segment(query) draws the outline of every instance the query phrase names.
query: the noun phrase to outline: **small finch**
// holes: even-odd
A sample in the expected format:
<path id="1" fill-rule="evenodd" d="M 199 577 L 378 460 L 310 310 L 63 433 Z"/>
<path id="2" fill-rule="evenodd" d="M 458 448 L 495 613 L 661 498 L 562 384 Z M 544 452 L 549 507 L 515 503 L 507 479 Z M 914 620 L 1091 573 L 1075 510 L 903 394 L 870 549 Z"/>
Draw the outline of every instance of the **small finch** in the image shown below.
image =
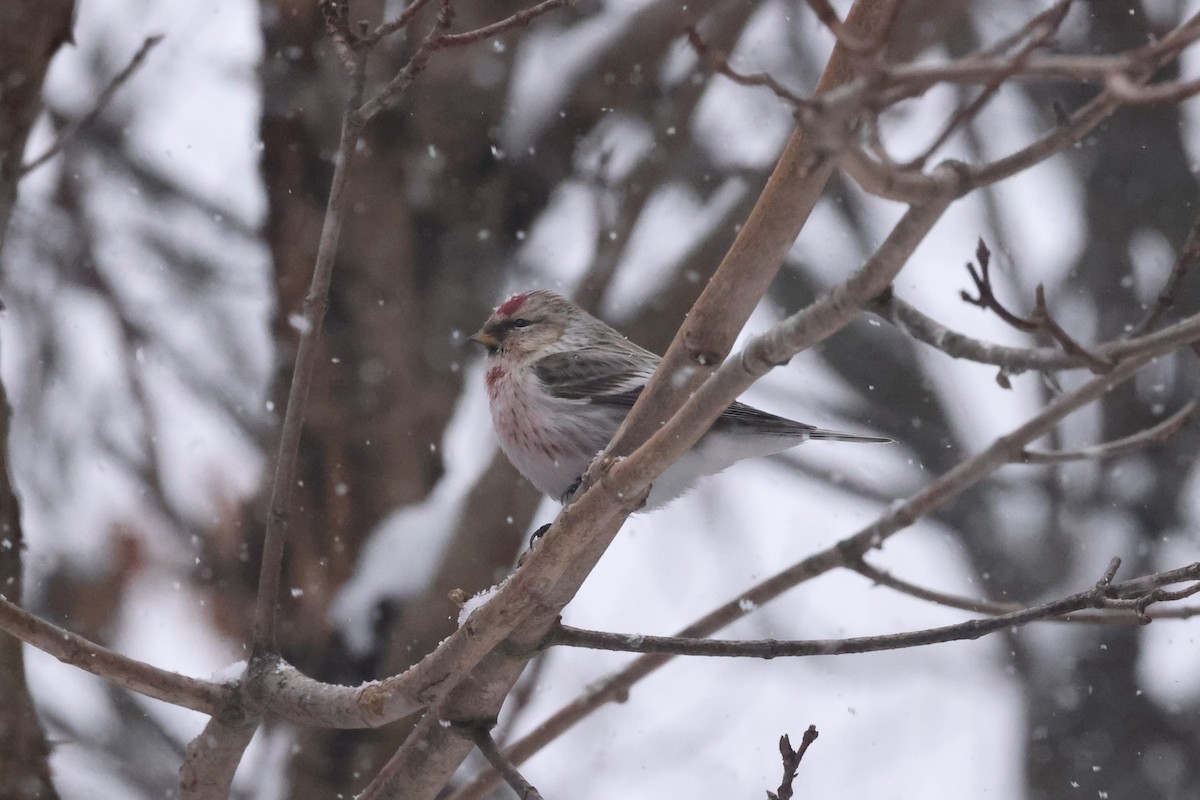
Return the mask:
<path id="1" fill-rule="evenodd" d="M 516 468 L 542 493 L 566 503 L 595 455 L 607 445 L 660 362 L 660 357 L 632 343 L 614 329 L 566 299 L 546 290 L 515 294 L 497 308 L 478 333 L 469 338 L 488 349 L 486 380 L 494 428 L 503 451 Z M 736 402 L 724 411 L 706 434 L 653 484 L 645 508 L 659 507 L 687 491 L 700 477 L 718 473 L 743 458 L 773 454 L 811 439 L 856 442 L 887 442 L 891 439 L 830 431 L 786 419 Z"/>

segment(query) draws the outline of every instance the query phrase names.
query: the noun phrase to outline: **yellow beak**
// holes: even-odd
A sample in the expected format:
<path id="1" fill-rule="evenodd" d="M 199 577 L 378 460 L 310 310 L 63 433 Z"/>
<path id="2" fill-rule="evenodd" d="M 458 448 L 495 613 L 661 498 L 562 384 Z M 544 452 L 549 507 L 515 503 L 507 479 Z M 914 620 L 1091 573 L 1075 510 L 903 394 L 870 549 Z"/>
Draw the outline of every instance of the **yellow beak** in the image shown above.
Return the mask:
<path id="1" fill-rule="evenodd" d="M 500 340 L 490 333 L 481 330 L 477 333 L 469 337 L 470 340 L 480 344 L 490 349 L 498 348 L 500 344 Z"/>

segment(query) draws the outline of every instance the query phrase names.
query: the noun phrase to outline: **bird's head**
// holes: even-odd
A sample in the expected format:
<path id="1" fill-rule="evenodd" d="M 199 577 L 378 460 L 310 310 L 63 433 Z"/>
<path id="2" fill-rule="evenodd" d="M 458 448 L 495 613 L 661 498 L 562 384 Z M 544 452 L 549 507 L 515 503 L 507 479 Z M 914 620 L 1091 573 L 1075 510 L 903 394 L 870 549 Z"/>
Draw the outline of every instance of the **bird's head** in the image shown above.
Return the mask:
<path id="1" fill-rule="evenodd" d="M 521 361 L 542 356 L 556 345 L 580 312 L 573 303 L 549 291 L 536 290 L 526 293 L 518 293 L 509 298 L 495 310 L 480 330 L 469 339 L 485 347 L 490 355 L 498 355 Z"/>

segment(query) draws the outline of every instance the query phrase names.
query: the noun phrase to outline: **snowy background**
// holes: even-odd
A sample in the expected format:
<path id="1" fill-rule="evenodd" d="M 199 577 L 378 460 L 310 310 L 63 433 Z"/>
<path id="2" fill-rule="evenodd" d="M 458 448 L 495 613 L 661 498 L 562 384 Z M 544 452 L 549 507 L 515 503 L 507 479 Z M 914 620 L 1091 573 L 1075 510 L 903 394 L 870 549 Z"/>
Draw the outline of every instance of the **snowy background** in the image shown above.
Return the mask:
<path id="1" fill-rule="evenodd" d="M 25 183 L 4 259 L 3 377 L 15 407 L 12 448 L 27 533 L 26 596 L 30 608 L 127 654 L 188 674 L 206 677 L 243 658 L 266 474 L 294 343 L 292 326 L 323 198 L 341 85 L 310 8 L 302 2 L 83 0 L 72 47 L 55 59 L 30 153 L 41 153 L 63 121 L 80 115 L 150 33 L 165 39 L 92 127 Z M 549 16 L 521 34 L 444 57 L 368 135 L 339 272 L 299 506 L 311 514 L 288 565 L 288 658 L 317 676 L 351 683 L 399 671 L 454 613 L 439 581 L 478 590 L 459 570 L 500 577 L 530 531 L 557 513 L 510 476 L 498 478 L 478 356 L 463 339 L 509 291 L 540 286 L 572 293 L 600 258 L 615 258 L 616 273 L 595 307 L 640 342 L 660 348 L 731 237 L 790 130 L 790 111 L 769 94 L 706 75 L 676 33 L 653 35 L 653 2 L 612 0 Z M 779 783 L 778 736 L 816 724 L 821 735 L 801 767 L 798 793 L 852 798 L 1185 797 L 1196 785 L 1200 656 L 1196 622 L 1161 622 L 1143 630 L 1047 626 L 970 642 L 873 655 L 770 661 L 677 659 L 635 687 L 627 703 L 603 707 L 523 768 L 546 798 L 758 796 Z M 664 510 L 631 520 L 564 616 L 570 625 L 668 635 L 762 579 L 858 530 L 891 503 L 1028 418 L 1056 389 L 1033 374 L 1002 390 L 993 370 L 919 347 L 876 318 L 866 320 L 765 378 L 744 399 L 767 410 L 828 427 L 891 435 L 899 445 L 867 448 L 815 443 L 774 459 L 738 465 Z M 1156 294 L 1196 208 L 1197 104 L 1120 117 L 1074 151 L 954 205 L 896 283 L 897 294 L 949 326 L 990 341 L 1019 345 L 1031 341 L 958 298 L 978 236 L 992 245 L 1001 297 L 1026 311 L 1040 282 L 1069 330 L 1086 342 L 1116 336 Z M 1167 446 L 1101 464 L 1008 468 L 942 513 L 895 537 L 873 563 L 916 583 L 959 594 L 1034 602 L 1087 588 L 1116 554 L 1136 573 L 1198 560 L 1200 506 L 1194 432 Z M 125 693 L 28 649 L 29 682 L 54 744 L 53 766 L 63 798 L 163 797 L 203 716 Z M 722 633 L 731 637 L 830 638 L 920 629 L 966 618 L 839 572 L 800 587 Z M 903 210 L 835 180 L 744 335 L 761 331 L 858 266 Z M 256 738 L 235 784 L 239 798 L 326 797 L 355 792 L 395 740 L 298 732 L 276 723 Z M 832 43 L 802 2 L 769 1 L 716 12 L 737 66 L 810 88 Z M 1196 388 L 1194 364 L 1164 361 L 1124 396 L 1068 419 L 1050 445 L 1075 446 L 1127 434 L 1175 410 Z M 1009 88 L 943 155 L 971 160 L 1012 150 L 1052 124 L 1049 99 L 1079 104 L 1076 87 Z M 1194 12 L 1195 2 L 1099 0 L 1072 13 L 1061 47 L 1082 53 L 1131 46 Z M 556 648 L 523 704 L 501 722 L 516 738 L 630 659 L 628 655 Z M 1005 35 L 1042 4 L 975 2 L 909 55 L 940 60 Z M 919 151 L 962 97 L 939 89 L 887 117 L 886 139 L 899 156 Z M 469 498 L 485 477 L 511 481 L 513 508 L 481 514 Z M 500 553 L 463 548 L 467 517 L 507 543 Z M 1195 310 L 1194 280 L 1180 306 Z"/>

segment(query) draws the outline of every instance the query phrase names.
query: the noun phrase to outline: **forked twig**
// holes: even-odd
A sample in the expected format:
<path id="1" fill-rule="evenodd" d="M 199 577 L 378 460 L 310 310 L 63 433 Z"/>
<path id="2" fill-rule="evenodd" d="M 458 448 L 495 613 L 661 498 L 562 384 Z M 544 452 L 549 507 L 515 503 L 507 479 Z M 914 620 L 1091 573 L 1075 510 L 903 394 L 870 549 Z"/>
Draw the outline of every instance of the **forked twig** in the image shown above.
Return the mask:
<path id="1" fill-rule="evenodd" d="M 1035 309 L 1031 317 L 1026 319 L 1014 314 L 1001 303 L 995 294 L 990 274 L 990 251 L 980 237 L 976 252 L 979 268 L 968 262 L 966 266 L 978 293 L 975 298 L 965 291 L 959 292 L 963 301 L 991 311 L 1012 327 L 1027 333 L 1042 332 L 1048 335 L 1062 347 L 1063 351 L 1080 359 L 1094 374 L 1102 374 L 1111 370 L 1115 362 L 1096 355 L 1068 334 L 1056 321 L 1050 313 L 1046 303 L 1043 285 L 1039 284 L 1036 289 Z"/>
<path id="2" fill-rule="evenodd" d="M 780 737 L 779 746 L 783 767 L 783 775 L 777 792 L 767 791 L 768 800 L 791 800 L 794 792 L 793 785 L 800 764 L 809 747 L 815 742 L 819 735 L 815 725 L 809 725 L 802 737 L 799 748 L 793 749 L 788 735 L 784 734 Z"/>

